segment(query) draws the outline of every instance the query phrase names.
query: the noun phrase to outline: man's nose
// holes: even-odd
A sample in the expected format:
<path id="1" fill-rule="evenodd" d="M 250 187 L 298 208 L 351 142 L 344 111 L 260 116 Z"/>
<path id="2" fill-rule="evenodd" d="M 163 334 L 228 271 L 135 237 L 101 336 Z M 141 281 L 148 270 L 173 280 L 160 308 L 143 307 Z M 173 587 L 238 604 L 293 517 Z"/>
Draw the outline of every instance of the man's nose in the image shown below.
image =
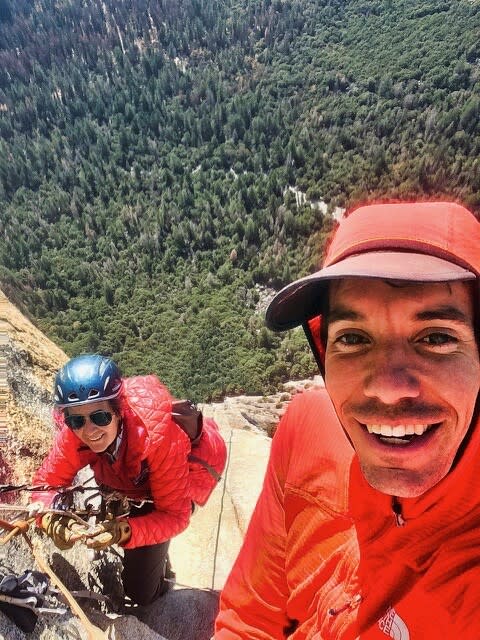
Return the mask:
<path id="1" fill-rule="evenodd" d="M 418 374 L 410 361 L 404 352 L 393 349 L 386 349 L 383 353 L 378 355 L 366 376 L 364 384 L 364 393 L 366 397 L 376 398 L 384 404 L 394 404 L 405 398 L 415 398 L 419 396 L 420 392 L 420 383 L 418 378 Z"/>

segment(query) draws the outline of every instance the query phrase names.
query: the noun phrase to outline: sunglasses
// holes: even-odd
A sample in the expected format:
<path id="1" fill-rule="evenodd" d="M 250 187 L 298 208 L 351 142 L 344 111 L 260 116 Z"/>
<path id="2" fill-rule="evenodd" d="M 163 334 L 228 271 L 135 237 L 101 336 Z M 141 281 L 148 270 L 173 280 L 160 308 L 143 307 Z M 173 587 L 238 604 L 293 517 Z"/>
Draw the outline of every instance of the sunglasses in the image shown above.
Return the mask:
<path id="1" fill-rule="evenodd" d="M 78 430 L 84 426 L 88 417 L 93 424 L 100 427 L 107 427 L 111 422 L 113 416 L 111 412 L 104 410 L 98 410 L 93 412 L 87 416 L 74 414 L 65 416 L 64 420 L 68 427 L 73 430 Z"/>

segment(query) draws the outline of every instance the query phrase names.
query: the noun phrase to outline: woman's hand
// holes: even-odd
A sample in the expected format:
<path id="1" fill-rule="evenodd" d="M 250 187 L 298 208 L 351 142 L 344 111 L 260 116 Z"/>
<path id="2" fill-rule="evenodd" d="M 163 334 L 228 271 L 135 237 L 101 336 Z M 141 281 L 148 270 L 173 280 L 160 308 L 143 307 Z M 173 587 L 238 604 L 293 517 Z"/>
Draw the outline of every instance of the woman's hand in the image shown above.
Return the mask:
<path id="1" fill-rule="evenodd" d="M 42 502 L 38 501 L 37 502 L 33 502 L 28 505 L 27 509 L 28 517 L 30 518 L 35 517 L 42 514 L 46 511 L 46 507 L 45 506 Z"/>
<path id="2" fill-rule="evenodd" d="M 48 513 L 41 518 L 41 527 L 45 532 L 53 541 L 56 546 L 61 550 L 71 549 L 75 542 L 85 537 L 88 532 L 87 528 L 83 526 L 70 516 Z"/>
<path id="3" fill-rule="evenodd" d="M 131 528 L 127 519 L 114 519 L 104 521 L 97 526 L 102 530 L 100 532 L 86 538 L 86 547 L 93 549 L 104 549 L 113 544 L 117 544 L 121 545 L 127 543 L 131 536 Z"/>

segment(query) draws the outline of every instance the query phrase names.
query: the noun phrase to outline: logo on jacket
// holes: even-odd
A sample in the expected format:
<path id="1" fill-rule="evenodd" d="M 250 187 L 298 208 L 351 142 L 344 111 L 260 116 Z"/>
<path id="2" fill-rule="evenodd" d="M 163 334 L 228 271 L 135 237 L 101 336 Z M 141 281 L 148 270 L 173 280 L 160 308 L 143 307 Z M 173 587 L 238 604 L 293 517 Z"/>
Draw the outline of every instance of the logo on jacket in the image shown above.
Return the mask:
<path id="1" fill-rule="evenodd" d="M 410 640 L 410 636 L 408 628 L 403 620 L 396 612 L 394 608 L 390 607 L 382 618 L 378 622 L 378 626 L 382 632 L 395 640 Z"/>

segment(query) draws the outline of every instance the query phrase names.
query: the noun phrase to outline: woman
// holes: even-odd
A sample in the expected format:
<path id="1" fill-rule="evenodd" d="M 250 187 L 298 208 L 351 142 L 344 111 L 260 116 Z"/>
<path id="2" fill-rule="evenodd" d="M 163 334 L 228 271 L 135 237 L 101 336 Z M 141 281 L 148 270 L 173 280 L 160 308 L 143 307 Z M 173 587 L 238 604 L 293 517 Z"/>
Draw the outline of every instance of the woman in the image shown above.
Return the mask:
<path id="1" fill-rule="evenodd" d="M 208 448 L 209 464 L 220 474 L 225 464 L 226 447 L 213 420 L 203 418 L 194 406 L 184 401 L 173 402 L 170 394 L 156 376 L 122 378 L 118 367 L 111 359 L 99 355 L 87 354 L 71 359 L 57 374 L 55 381 L 55 398 L 54 419 L 60 429 L 52 448 L 32 481 L 36 484 L 68 488 L 79 470 L 87 465 L 92 468 L 96 481 L 103 490 L 113 490 L 134 501 L 149 501 L 136 509 L 133 501 L 128 517 L 107 519 L 102 524 L 102 532 L 92 537 L 86 536 L 84 529 L 68 516 L 46 513 L 39 519 L 39 524 L 60 549 L 70 548 L 76 540 L 84 539 L 89 548 L 100 549 L 117 543 L 125 549 L 122 576 L 125 594 L 136 604 L 149 604 L 164 593 L 168 587 L 164 580 L 169 540 L 187 527 L 192 509 L 192 500 L 203 504 L 216 482 L 196 457 L 197 462 L 189 462 L 192 441 L 172 416 L 172 409 L 178 422 L 194 421 L 197 427 L 191 438 L 203 455 Z M 57 493 L 49 491 L 34 494 L 35 505 L 31 511 L 43 512 L 50 507 Z"/>

